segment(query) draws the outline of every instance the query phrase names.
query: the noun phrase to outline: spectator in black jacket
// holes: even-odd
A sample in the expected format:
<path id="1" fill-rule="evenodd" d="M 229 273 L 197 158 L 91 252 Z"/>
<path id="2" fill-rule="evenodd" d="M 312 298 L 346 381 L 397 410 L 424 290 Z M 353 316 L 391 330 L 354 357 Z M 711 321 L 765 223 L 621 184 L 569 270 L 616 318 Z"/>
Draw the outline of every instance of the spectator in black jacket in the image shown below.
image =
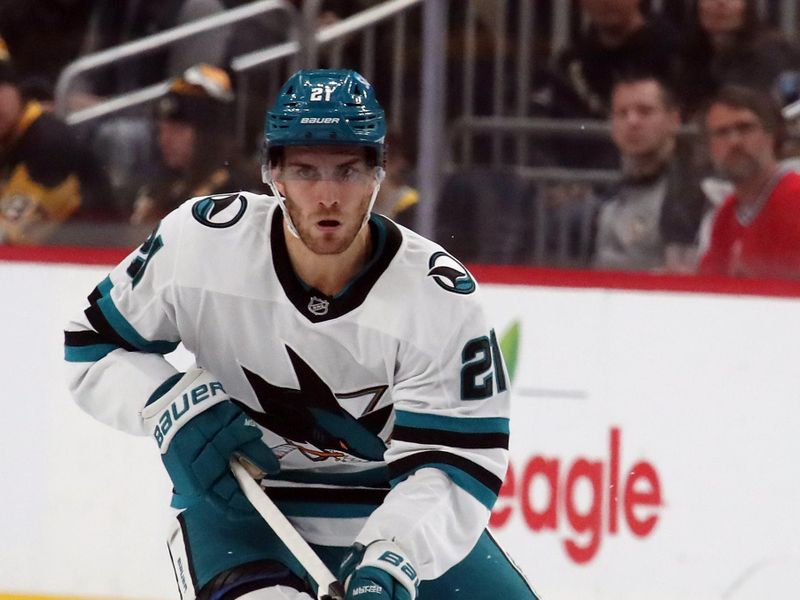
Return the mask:
<path id="1" fill-rule="evenodd" d="M 678 39 L 676 31 L 668 21 L 643 13 L 639 0 L 581 0 L 581 8 L 589 22 L 588 30 L 557 58 L 556 68 L 548 73 L 544 90 L 535 95 L 543 105 L 544 115 L 559 118 L 585 118 L 604 119 L 608 116 L 612 83 L 623 74 L 633 72 L 652 75 L 670 81 L 677 61 Z M 552 141 L 552 154 L 559 165 L 580 168 L 614 168 L 617 164 L 617 155 L 611 143 L 594 139 L 582 140 Z"/>
<path id="2" fill-rule="evenodd" d="M 581 0 L 581 8 L 589 22 L 589 29 L 558 57 L 554 78 L 552 111 L 555 116 L 605 118 L 608 114 L 612 83 L 622 74 L 631 72 L 648 73 L 667 80 L 671 77 L 675 66 L 678 48 L 677 32 L 669 22 L 643 13 L 639 0 Z"/>

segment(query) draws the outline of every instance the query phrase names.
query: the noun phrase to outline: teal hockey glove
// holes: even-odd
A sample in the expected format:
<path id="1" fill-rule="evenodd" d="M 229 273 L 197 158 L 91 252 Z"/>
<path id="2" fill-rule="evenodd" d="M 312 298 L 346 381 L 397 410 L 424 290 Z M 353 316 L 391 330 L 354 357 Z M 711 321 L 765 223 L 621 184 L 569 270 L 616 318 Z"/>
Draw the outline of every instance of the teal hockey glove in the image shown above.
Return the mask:
<path id="1" fill-rule="evenodd" d="M 356 543 L 350 548 L 339 569 L 339 580 L 345 582 L 346 593 L 345 600 L 415 600 L 419 583 L 419 578 L 415 569 L 408 560 L 402 550 L 395 543 L 385 540 L 378 540 L 366 546 Z"/>
<path id="2" fill-rule="evenodd" d="M 253 508 L 244 496 L 230 470 L 229 461 L 232 456 L 242 457 L 270 476 L 281 470 L 278 461 L 270 449 L 261 441 L 262 433 L 230 399 L 220 382 L 201 369 L 192 369 L 165 382 L 152 396 L 142 411 L 144 422 L 152 432 L 162 454 L 162 460 L 173 483 L 175 494 L 172 505 L 178 508 L 186 508 L 200 501 L 206 501 L 230 515 L 253 513 Z"/>

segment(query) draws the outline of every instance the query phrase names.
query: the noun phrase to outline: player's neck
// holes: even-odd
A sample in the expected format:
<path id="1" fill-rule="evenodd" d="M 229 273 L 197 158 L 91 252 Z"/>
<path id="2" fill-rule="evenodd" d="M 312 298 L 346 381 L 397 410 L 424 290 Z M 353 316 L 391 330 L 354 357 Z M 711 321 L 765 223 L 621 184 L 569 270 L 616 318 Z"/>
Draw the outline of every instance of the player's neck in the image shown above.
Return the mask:
<path id="1" fill-rule="evenodd" d="M 334 296 L 342 291 L 351 279 L 356 276 L 366 263 L 371 253 L 372 243 L 370 230 L 369 226 L 364 226 L 359 232 L 353 242 L 344 252 L 337 254 L 318 254 L 309 249 L 300 239 L 287 232 L 285 236 L 289 257 L 296 275 L 306 284 L 329 296 Z"/>

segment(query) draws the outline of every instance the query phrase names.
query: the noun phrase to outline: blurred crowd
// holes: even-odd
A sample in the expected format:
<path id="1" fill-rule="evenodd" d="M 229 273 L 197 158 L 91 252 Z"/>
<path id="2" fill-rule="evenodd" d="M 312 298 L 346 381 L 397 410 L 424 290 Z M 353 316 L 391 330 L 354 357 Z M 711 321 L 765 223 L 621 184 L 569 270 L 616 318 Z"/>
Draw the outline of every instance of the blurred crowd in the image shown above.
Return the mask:
<path id="1" fill-rule="evenodd" d="M 606 123 L 608 136 L 549 135 L 527 141 L 521 161 L 508 147 L 501 147 L 505 169 L 488 160 L 487 141 L 475 140 L 469 166 L 449 173 L 437 204 L 437 240 L 466 261 L 586 267 L 616 270 L 795 278 L 800 276 L 800 165 L 795 119 L 785 119 L 800 98 L 800 47 L 767 19 L 757 0 L 702 0 L 666 2 L 657 13 L 643 0 L 581 0 L 575 4 L 577 25 L 568 46 L 555 52 L 540 24 L 547 21 L 554 3 L 535 3 L 534 51 L 546 60 L 532 61 L 525 116 L 564 122 Z M 0 243 L 135 246 L 160 219 L 187 198 L 243 189 L 266 192 L 259 177 L 261 119 L 272 90 L 269 73 L 249 78 L 247 93 L 257 101 L 240 104 L 230 58 L 287 40 L 288 25 L 278 13 L 181 42 L 142 61 L 125 61 L 71 87 L 68 110 L 90 109 L 108 99 L 167 79 L 166 93 L 145 106 L 70 126 L 52 112 L 59 74 L 75 59 L 248 3 L 244 0 L 163 0 L 157 3 L 134 0 L 0 0 Z M 413 227 L 420 198 L 414 184 L 417 90 L 411 83 L 404 88 L 404 129 L 389 132 L 387 174 L 375 209 Z M 466 3 L 451 0 L 451 29 L 448 44 L 448 116 L 457 116 L 454 81 L 462 77 L 465 31 L 459 28 Z M 476 58 L 477 81 L 488 81 L 498 61 L 487 48 L 497 27 L 487 3 L 480 3 Z M 375 4 L 378 0 L 323 1 L 317 27 L 325 27 Z M 375 48 L 377 93 L 391 116 L 388 88 L 389 52 Z M 478 85 L 474 91 L 475 114 L 492 115 L 492 86 Z M 566 178 L 522 177 L 525 167 L 558 167 Z M 360 52 L 344 48 L 343 66 L 359 68 Z M 407 82 L 419 81 L 420 61 L 406 61 Z M 521 46 L 511 26 L 507 28 L 509 58 Z M 246 135 L 235 138 L 235 114 L 245 106 L 247 113 L 237 121 Z M 516 2 L 509 2 L 508 25 L 520 17 Z M 584 175 L 613 171 L 613 180 Z M 508 72 L 503 80 L 512 87 L 517 73 Z M 781 0 L 764 5 L 776 12 Z"/>

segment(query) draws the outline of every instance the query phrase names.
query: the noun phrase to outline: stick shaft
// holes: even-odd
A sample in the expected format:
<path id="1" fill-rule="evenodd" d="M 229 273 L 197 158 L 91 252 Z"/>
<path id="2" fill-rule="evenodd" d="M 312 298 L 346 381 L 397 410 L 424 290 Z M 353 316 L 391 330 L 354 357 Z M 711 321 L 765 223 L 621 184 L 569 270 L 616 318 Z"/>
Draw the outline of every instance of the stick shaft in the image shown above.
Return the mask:
<path id="1" fill-rule="evenodd" d="M 343 596 L 340 584 L 324 563 L 267 495 L 238 460 L 232 459 L 230 464 L 234 475 L 240 486 L 245 496 L 255 509 L 273 530 L 312 578 L 318 586 L 318 599 L 341 600 Z"/>

